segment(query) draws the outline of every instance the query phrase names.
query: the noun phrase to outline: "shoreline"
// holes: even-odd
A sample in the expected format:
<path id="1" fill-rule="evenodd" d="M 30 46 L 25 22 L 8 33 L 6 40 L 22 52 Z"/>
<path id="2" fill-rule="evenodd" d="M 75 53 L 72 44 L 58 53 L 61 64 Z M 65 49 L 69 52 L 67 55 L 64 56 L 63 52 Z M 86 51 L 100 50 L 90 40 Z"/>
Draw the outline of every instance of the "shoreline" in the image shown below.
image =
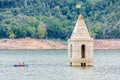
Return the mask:
<path id="1" fill-rule="evenodd" d="M 27 38 L 24 38 L 20 39 L 0 39 L 0 49 L 39 49 L 43 50 L 48 49 L 67 49 L 67 42 L 59 40 L 45 39 L 35 39 Z M 94 42 L 94 49 L 99 50 L 101 49 L 106 50 L 111 50 L 109 49 L 114 50 L 120 50 L 120 39 L 95 39 Z"/>

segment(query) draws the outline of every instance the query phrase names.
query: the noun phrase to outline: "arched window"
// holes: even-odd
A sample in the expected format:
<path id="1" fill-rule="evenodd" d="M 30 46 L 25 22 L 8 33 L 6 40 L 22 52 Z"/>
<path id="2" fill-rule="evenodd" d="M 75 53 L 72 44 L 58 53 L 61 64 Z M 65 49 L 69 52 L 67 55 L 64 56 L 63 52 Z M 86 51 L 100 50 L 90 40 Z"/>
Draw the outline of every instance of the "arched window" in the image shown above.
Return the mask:
<path id="1" fill-rule="evenodd" d="M 85 58 L 85 47 L 84 43 L 81 47 L 81 57 L 84 58 Z"/>
<path id="2" fill-rule="evenodd" d="M 72 58 L 72 43 L 70 46 L 70 58 Z"/>

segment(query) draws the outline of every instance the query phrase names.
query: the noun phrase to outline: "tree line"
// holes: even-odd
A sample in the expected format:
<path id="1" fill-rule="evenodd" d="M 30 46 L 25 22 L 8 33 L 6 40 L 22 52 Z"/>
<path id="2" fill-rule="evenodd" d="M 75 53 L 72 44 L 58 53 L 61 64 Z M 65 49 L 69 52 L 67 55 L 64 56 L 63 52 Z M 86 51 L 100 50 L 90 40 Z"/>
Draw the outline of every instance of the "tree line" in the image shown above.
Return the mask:
<path id="1" fill-rule="evenodd" d="M 69 38 L 75 25 L 77 18 L 80 13 L 84 16 L 84 19 L 89 30 L 90 34 L 93 38 L 120 38 L 120 4 L 119 6 L 120 2 L 119 0 L 94 0 L 79 0 L 81 1 L 75 0 L 0 0 L 0 38 L 23 38 L 27 37 L 36 38 L 48 38 L 63 39 L 65 40 Z M 76 9 L 75 6 L 77 4 L 81 4 L 81 8 L 80 9 Z"/>

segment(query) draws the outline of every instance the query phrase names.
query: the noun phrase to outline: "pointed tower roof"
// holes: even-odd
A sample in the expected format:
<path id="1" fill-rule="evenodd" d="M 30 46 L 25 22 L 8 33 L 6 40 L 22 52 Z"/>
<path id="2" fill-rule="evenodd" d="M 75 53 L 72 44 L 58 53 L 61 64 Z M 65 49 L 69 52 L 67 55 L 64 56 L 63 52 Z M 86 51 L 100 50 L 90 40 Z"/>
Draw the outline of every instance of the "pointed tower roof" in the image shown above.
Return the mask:
<path id="1" fill-rule="evenodd" d="M 75 40 L 83 39 L 88 38 L 90 38 L 90 36 L 87 28 L 83 18 L 81 14 L 80 14 L 77 21 L 74 29 L 72 35 L 70 39 Z"/>

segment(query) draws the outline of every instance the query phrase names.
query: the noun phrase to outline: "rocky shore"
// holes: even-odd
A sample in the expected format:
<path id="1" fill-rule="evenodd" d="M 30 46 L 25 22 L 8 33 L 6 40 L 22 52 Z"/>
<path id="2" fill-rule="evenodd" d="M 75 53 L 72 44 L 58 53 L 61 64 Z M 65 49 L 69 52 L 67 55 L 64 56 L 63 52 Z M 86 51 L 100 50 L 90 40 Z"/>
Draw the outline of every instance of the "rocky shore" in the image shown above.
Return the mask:
<path id="1" fill-rule="evenodd" d="M 33 39 L 28 38 L 24 39 L 0 39 L 0 49 L 67 49 L 67 45 L 64 44 L 58 41 L 51 40 L 45 39 Z M 120 49 L 120 39 L 96 39 L 98 40 L 94 40 L 94 49 Z"/>

